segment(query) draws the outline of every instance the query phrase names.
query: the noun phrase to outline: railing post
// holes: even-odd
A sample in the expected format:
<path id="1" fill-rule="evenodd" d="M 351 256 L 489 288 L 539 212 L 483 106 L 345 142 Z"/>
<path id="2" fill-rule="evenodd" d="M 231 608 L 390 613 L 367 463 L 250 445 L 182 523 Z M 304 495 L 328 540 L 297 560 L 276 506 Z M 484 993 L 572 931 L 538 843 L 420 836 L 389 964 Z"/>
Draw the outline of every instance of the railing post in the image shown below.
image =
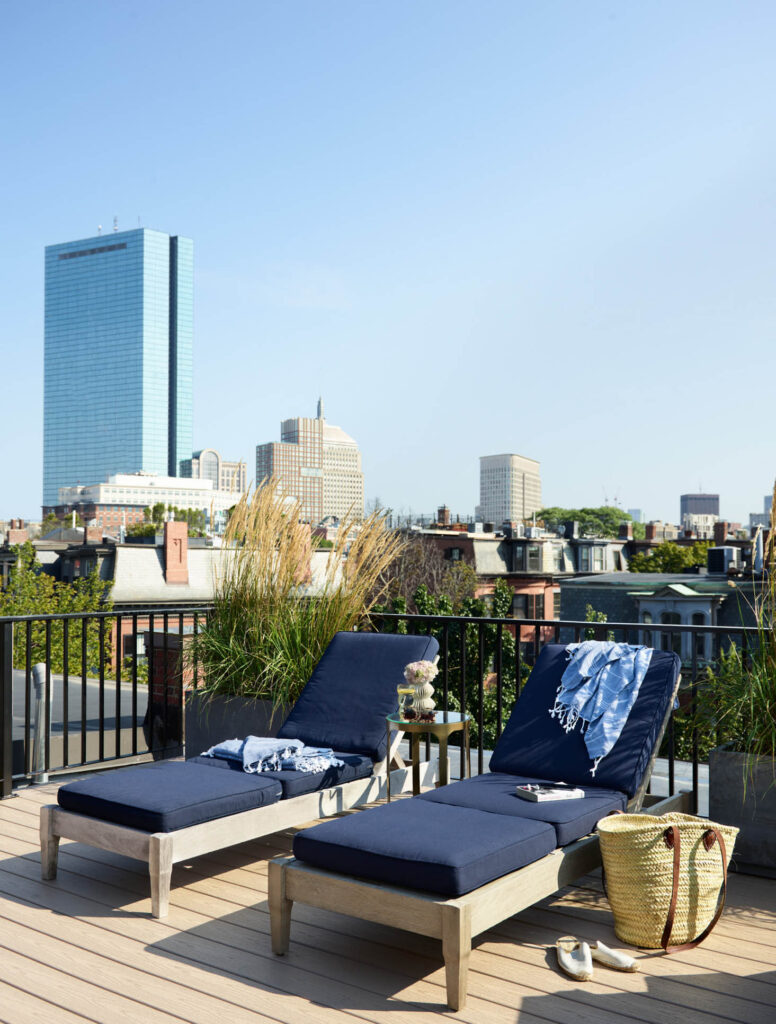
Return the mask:
<path id="1" fill-rule="evenodd" d="M 13 623 L 0 623 L 0 799 L 12 796 L 13 750 Z"/>

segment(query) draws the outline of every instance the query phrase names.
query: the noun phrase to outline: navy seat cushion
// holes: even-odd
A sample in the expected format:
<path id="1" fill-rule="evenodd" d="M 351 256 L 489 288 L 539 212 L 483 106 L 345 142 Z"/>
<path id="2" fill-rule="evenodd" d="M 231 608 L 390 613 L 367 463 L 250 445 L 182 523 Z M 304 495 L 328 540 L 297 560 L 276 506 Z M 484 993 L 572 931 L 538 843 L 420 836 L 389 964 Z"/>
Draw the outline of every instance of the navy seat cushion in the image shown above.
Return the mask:
<path id="1" fill-rule="evenodd" d="M 462 895 L 544 856 L 556 848 L 555 829 L 543 822 L 416 799 L 395 802 L 320 824 L 297 834 L 293 846 L 294 857 L 318 867 L 399 886 L 450 896 Z"/>
<path id="2" fill-rule="evenodd" d="M 64 785 L 58 791 L 58 804 L 67 810 L 149 832 L 167 832 L 271 804 L 281 799 L 282 787 L 278 780 L 244 773 L 214 771 L 208 767 L 188 762 L 161 761 L 150 765 L 117 770 Z"/>
<path id="3" fill-rule="evenodd" d="M 301 739 L 306 744 L 367 756 L 380 761 L 386 754 L 386 716 L 397 709 L 396 687 L 402 681 L 404 668 L 410 662 L 423 659 L 433 660 L 438 650 L 438 643 L 433 637 L 339 632 L 331 641 L 279 733 L 277 737 Z"/>
<path id="4" fill-rule="evenodd" d="M 547 823 L 555 829 L 557 846 L 563 846 L 591 833 L 600 819 L 615 810 L 625 810 L 627 803 L 626 795 L 615 790 L 584 786 L 586 796 L 580 799 L 539 802 L 530 802 L 516 795 L 516 785 L 527 783 L 552 783 L 558 779 L 522 777 L 500 773 L 486 773 L 421 794 L 417 799 L 458 807 L 463 807 Z"/>
<path id="5" fill-rule="evenodd" d="M 282 788 L 282 798 L 287 799 L 306 793 L 320 790 L 370 776 L 374 767 L 372 759 L 362 755 L 354 755 L 337 752 L 333 755 L 345 763 L 341 767 L 331 768 L 324 772 L 310 773 L 295 771 L 262 772 L 260 778 L 277 780 Z M 191 759 L 186 763 L 194 763 L 219 768 L 232 769 L 240 773 L 244 772 L 238 763 L 224 759 L 199 756 Z"/>
<path id="6" fill-rule="evenodd" d="M 567 734 L 550 714 L 568 658 L 563 644 L 550 644 L 543 648 L 491 758 L 490 767 L 493 772 L 558 780 L 577 785 L 612 789 L 624 792 L 630 797 L 635 794 L 647 768 L 666 712 L 670 704 L 681 664 L 676 654 L 655 650 L 636 701 L 617 742 L 600 763 L 595 776 L 591 776 L 592 760 L 589 756 L 579 727 Z"/>

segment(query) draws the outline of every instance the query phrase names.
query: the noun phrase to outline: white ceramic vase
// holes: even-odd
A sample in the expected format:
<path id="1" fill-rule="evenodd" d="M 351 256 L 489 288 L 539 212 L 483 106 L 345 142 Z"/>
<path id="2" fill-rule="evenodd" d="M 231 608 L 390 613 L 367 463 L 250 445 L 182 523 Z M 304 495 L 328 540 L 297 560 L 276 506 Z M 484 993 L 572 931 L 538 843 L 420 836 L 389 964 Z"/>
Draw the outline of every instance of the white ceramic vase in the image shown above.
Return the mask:
<path id="1" fill-rule="evenodd" d="M 413 709 L 419 714 L 426 714 L 434 711 L 435 707 L 435 703 L 433 699 L 434 687 L 429 683 L 414 685 L 413 704 Z"/>

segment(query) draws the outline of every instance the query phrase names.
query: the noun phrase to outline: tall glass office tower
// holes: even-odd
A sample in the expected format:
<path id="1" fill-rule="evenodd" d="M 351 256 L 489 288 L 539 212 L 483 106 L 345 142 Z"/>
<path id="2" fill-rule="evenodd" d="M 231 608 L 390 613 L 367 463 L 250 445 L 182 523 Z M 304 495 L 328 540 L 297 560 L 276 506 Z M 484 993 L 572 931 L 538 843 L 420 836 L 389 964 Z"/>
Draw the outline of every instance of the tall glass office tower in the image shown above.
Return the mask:
<path id="1" fill-rule="evenodd" d="M 44 455 L 43 505 L 57 505 L 59 487 L 105 482 L 109 474 L 142 471 L 178 476 L 181 461 L 192 457 L 192 429 L 193 241 L 144 228 L 46 247 L 45 258 Z"/>

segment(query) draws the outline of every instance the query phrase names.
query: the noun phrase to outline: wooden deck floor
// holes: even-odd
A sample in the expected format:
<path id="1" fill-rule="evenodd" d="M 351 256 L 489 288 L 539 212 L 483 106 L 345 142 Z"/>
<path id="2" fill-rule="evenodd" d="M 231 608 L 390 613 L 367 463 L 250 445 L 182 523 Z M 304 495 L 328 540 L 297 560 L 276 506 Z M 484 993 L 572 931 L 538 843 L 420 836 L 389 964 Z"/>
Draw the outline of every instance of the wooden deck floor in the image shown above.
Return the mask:
<path id="1" fill-rule="evenodd" d="M 472 955 L 469 1003 L 456 1015 L 444 1008 L 444 979 L 439 945 L 426 938 L 296 906 L 290 955 L 278 959 L 268 950 L 267 859 L 290 849 L 290 834 L 285 833 L 175 867 L 170 916 L 162 922 L 149 918 L 148 880 L 139 863 L 72 843 L 62 843 L 58 881 L 40 882 L 37 832 L 39 805 L 52 801 L 56 786 L 25 790 L 0 805 L 0 1019 L 8 1024 L 73 1024 L 84 1021 L 135 1024 L 281 1022 L 292 1024 L 351 1024 L 358 1021 L 424 1024 L 445 1016 L 477 1024 L 557 1022 L 561 1024 L 608 1024 L 642 1022 L 666 1024 L 707 1024 L 714 1021 L 773 1024 L 776 1011 L 776 882 L 735 875 L 731 880 L 728 909 L 714 934 L 701 948 L 669 957 L 641 955 L 641 973 L 629 975 L 598 968 L 593 982 L 578 985 L 557 971 L 551 946 L 559 935 L 574 934 L 618 947 L 598 878 L 591 877 L 481 936 Z"/>

